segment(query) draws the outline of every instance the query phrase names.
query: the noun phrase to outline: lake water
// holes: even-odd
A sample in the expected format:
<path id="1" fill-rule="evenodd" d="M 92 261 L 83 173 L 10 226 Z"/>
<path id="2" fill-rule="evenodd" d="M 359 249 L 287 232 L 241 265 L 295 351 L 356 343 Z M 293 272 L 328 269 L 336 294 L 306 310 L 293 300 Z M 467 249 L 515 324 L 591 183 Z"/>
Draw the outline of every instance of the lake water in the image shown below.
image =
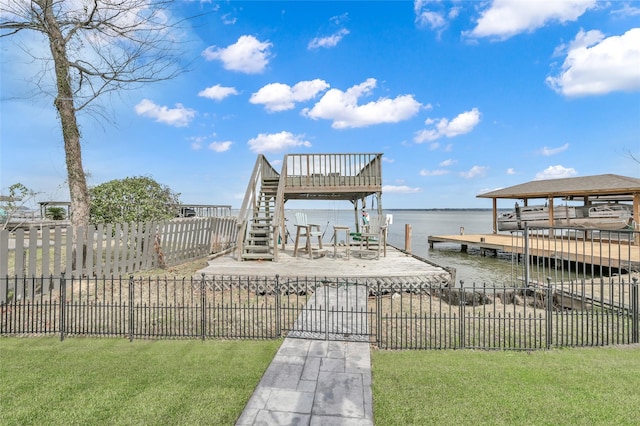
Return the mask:
<path id="1" fill-rule="evenodd" d="M 456 268 L 456 282 L 465 281 L 465 286 L 486 284 L 497 285 L 504 285 L 511 282 L 512 266 L 510 256 L 499 257 L 481 256 L 479 252 L 469 247 L 468 253 L 463 253 L 459 244 L 436 244 L 433 250 L 429 248 L 428 237 L 432 235 L 458 235 L 463 227 L 465 234 L 488 234 L 492 232 L 492 211 L 462 211 L 458 210 L 444 211 L 421 211 L 385 210 L 384 214 L 393 214 L 393 222 L 388 229 L 388 243 L 404 250 L 405 242 L 405 224 L 411 225 L 411 246 L 413 254 L 427 259 L 441 266 Z M 319 224 L 324 233 L 324 241 L 329 242 L 333 236 L 333 225 L 347 225 L 355 229 L 355 219 L 353 210 L 287 210 L 285 213 L 289 234 L 295 238 L 295 211 L 302 211 L 307 214 L 309 222 Z"/>

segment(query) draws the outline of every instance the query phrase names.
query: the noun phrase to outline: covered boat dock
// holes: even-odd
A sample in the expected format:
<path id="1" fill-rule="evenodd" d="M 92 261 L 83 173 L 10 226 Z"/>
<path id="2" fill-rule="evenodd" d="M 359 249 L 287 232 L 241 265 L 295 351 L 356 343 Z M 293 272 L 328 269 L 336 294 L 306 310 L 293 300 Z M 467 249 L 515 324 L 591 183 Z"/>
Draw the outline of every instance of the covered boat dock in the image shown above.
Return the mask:
<path id="1" fill-rule="evenodd" d="M 596 267 L 637 270 L 640 266 L 640 179 L 611 174 L 592 176 L 534 181 L 481 194 L 476 197 L 493 199 L 493 234 L 459 235 L 437 235 L 428 237 L 429 246 L 433 248 L 438 243 L 459 244 L 464 252 L 470 247 L 478 248 L 482 254 L 503 252 L 521 255 L 525 253 L 525 248 L 529 255 L 544 259 L 548 262 L 560 259 L 569 259 L 573 262 L 585 264 Z M 555 202 L 581 201 L 586 206 L 596 203 L 632 203 L 633 217 L 633 228 L 615 233 L 615 238 L 609 232 L 594 238 L 591 232 L 580 232 L 565 230 L 556 237 L 554 233 L 538 232 L 531 236 L 525 236 L 524 232 L 498 232 L 498 199 L 522 200 L 526 207 L 531 200 L 544 200 L 549 207 L 549 227 L 553 227 L 553 207 Z"/>
<path id="2" fill-rule="evenodd" d="M 540 180 L 533 181 L 477 195 L 477 198 L 492 198 L 493 220 L 493 234 L 498 233 L 498 214 L 497 199 L 505 199 L 522 200 L 525 206 L 529 205 L 529 200 L 544 200 L 549 209 L 549 226 L 553 226 L 554 222 L 553 212 L 556 200 L 567 202 L 572 201 L 582 201 L 584 206 L 597 202 L 633 202 L 633 215 L 637 228 L 640 216 L 640 179 L 612 174 L 599 175 L 571 178 Z"/>

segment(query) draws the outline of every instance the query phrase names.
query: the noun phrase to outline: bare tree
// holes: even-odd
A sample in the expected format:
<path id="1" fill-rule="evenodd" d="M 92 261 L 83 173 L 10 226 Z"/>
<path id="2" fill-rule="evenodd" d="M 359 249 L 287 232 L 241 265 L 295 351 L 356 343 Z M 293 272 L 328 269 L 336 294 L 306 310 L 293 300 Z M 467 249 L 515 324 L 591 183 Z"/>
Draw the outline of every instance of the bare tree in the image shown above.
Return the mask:
<path id="1" fill-rule="evenodd" d="M 0 230 L 9 229 L 7 230 L 13 231 L 25 223 L 30 218 L 19 214 L 20 210 L 22 209 L 35 198 L 39 194 L 20 183 L 15 183 L 8 187 L 8 195 L 4 196 L 0 194 Z"/>
<path id="2" fill-rule="evenodd" d="M 81 136 L 78 123 L 78 113 L 86 109 L 103 94 L 133 88 L 143 84 L 172 78 L 181 70 L 177 62 L 179 42 L 177 34 L 179 22 L 172 18 L 168 8 L 171 0 L 0 0 L 0 37 L 14 36 L 25 31 L 34 31 L 43 35 L 48 42 L 50 54 L 43 58 L 35 58 L 44 60 L 41 78 L 35 82 L 40 93 L 51 95 L 60 120 L 64 145 L 72 214 L 71 223 L 76 226 L 88 224 L 90 201 L 81 152 Z M 41 84 L 50 76 L 53 82 L 51 93 Z"/>

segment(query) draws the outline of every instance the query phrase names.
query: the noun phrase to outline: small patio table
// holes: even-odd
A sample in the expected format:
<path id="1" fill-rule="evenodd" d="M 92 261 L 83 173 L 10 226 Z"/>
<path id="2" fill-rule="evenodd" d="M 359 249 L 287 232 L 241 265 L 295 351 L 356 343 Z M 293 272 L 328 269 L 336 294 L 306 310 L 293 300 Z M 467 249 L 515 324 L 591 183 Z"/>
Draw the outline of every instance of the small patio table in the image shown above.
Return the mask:
<path id="1" fill-rule="evenodd" d="M 334 242 L 334 258 L 338 257 L 337 256 L 337 249 L 339 240 L 338 237 L 340 231 L 346 232 L 345 233 L 346 257 L 346 259 L 349 259 L 350 251 L 350 230 L 349 226 L 336 225 L 332 228 L 334 228 L 334 237 L 333 235 Z"/>

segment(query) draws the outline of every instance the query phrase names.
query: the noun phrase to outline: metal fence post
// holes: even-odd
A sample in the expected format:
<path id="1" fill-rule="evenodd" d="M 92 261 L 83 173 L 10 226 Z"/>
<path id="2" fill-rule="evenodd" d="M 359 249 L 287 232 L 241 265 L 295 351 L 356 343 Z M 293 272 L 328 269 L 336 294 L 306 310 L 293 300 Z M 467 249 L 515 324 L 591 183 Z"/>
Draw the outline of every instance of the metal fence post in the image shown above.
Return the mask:
<path id="1" fill-rule="evenodd" d="M 632 343 L 638 343 L 640 339 L 639 338 L 639 326 L 638 322 L 639 318 L 638 305 L 639 305 L 638 296 L 638 278 L 634 276 L 631 286 L 631 292 L 632 314 Z"/>
<path id="2" fill-rule="evenodd" d="M 377 309 L 376 318 L 376 343 L 379 348 L 382 340 L 382 306 L 381 289 L 381 285 L 379 281 L 377 282 L 376 303 L 376 311 Z"/>
<path id="3" fill-rule="evenodd" d="M 205 273 L 202 273 L 201 276 L 200 291 L 201 289 L 201 302 L 202 306 L 201 307 L 201 338 L 203 342 L 205 340 L 206 332 L 206 317 L 205 319 L 206 311 L 206 288 Z"/>
<path id="4" fill-rule="evenodd" d="M 276 307 L 275 305 L 276 313 L 275 311 L 276 321 L 276 336 L 281 338 L 281 295 L 279 283 L 279 274 L 276 274 L 275 279 L 275 301 Z"/>
<path id="5" fill-rule="evenodd" d="M 526 224 L 523 234 L 523 240 L 524 248 L 523 252 L 524 260 L 524 281 L 525 279 L 524 285 L 527 286 L 531 283 L 530 276 L 530 263 L 529 240 L 529 228 Z"/>
<path id="6" fill-rule="evenodd" d="M 547 349 L 551 348 L 553 341 L 553 293 L 551 285 L 551 277 L 547 277 L 546 300 L 546 343 Z"/>
<path id="7" fill-rule="evenodd" d="M 329 340 L 329 323 L 330 325 L 329 318 L 329 286 L 327 285 L 328 281 L 325 276 L 324 285 L 324 299 L 325 307 L 324 311 L 325 315 L 324 327 L 325 331 L 325 335 L 324 340 L 327 341 Z"/>
<path id="8" fill-rule="evenodd" d="M 66 287 L 65 272 L 62 272 L 60 279 L 60 316 L 59 320 L 60 336 L 60 341 L 63 341 L 65 336 L 65 331 L 66 323 L 65 325 L 66 309 Z"/>
<path id="9" fill-rule="evenodd" d="M 464 281 L 460 280 L 461 287 L 459 293 L 459 340 L 460 348 L 464 349 L 466 344 L 465 340 L 465 319 L 464 317 L 466 300 L 464 286 Z"/>
<path id="10" fill-rule="evenodd" d="M 129 318 L 128 330 L 129 338 L 130 342 L 133 341 L 134 335 L 134 311 L 133 307 L 134 299 L 134 284 L 133 279 L 134 281 L 133 275 L 130 275 L 129 280 L 128 297 L 129 295 L 129 310 L 128 314 Z"/>

